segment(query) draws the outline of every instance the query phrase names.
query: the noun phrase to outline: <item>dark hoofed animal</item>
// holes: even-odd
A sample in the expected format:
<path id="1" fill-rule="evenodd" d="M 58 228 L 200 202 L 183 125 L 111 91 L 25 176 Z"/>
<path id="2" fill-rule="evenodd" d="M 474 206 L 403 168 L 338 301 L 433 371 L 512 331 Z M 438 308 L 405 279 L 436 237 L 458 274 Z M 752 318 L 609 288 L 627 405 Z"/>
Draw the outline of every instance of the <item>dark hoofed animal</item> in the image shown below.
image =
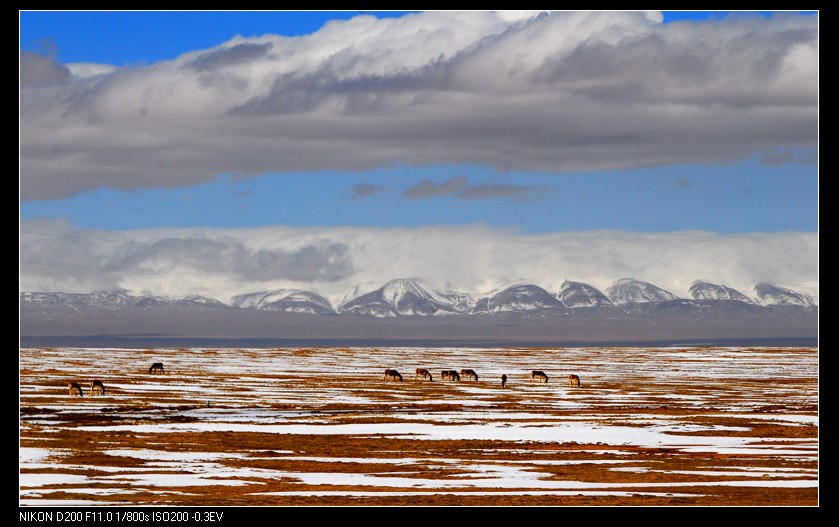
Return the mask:
<path id="1" fill-rule="evenodd" d="M 69 394 L 72 396 L 83 396 L 83 394 L 81 386 L 78 382 L 68 382 Z"/>
<path id="2" fill-rule="evenodd" d="M 433 381 L 433 379 L 432 375 L 428 369 L 422 368 L 417 368 L 416 371 L 415 376 L 415 380 L 421 379 L 419 378 L 430 380 L 428 381 Z"/>
<path id="3" fill-rule="evenodd" d="M 456 370 L 443 370 L 441 373 L 441 379 L 445 380 L 461 381 L 460 374 Z"/>
<path id="4" fill-rule="evenodd" d="M 164 373 L 164 368 L 163 363 L 159 362 L 155 362 L 157 363 L 153 363 L 149 369 L 149 374 L 158 373 Z"/>
<path id="5" fill-rule="evenodd" d="M 506 374 L 502 374 L 501 379 L 501 386 L 504 387 L 505 387 L 507 380 L 507 376 Z"/>
<path id="6" fill-rule="evenodd" d="M 547 384 L 548 382 L 548 376 L 542 371 L 537 370 L 533 370 L 531 373 L 531 382 L 539 382 Z"/>
<path id="7" fill-rule="evenodd" d="M 478 375 L 474 370 L 470 369 L 462 369 L 460 373 L 461 378 L 466 379 L 471 379 L 475 381 L 478 381 Z"/>
<path id="8" fill-rule="evenodd" d="M 384 369 L 384 381 L 388 381 L 390 380 L 402 382 L 403 380 L 402 376 L 397 370 L 393 369 Z"/>
<path id="9" fill-rule="evenodd" d="M 569 377 L 569 383 L 571 387 L 580 387 L 581 385 L 579 376 L 575 374 L 570 374 Z"/>
<path id="10" fill-rule="evenodd" d="M 92 395 L 105 395 L 105 388 L 103 383 L 99 380 L 94 380 L 90 382 L 90 389 Z"/>

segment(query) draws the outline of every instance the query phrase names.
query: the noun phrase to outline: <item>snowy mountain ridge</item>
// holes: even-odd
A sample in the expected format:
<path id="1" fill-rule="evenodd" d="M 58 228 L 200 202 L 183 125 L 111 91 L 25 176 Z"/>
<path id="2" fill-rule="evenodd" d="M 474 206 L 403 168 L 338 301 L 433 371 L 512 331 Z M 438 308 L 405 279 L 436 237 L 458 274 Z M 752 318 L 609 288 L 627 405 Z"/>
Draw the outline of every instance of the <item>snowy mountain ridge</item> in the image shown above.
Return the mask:
<path id="1" fill-rule="evenodd" d="M 295 289 L 282 289 L 241 294 L 232 298 L 229 304 L 204 296 L 195 295 L 179 298 L 148 295 L 135 296 L 121 290 L 86 293 L 54 293 L 20 292 L 19 299 L 21 308 L 35 309 L 61 306 L 79 311 L 91 308 L 118 309 L 161 309 L 176 310 L 247 309 L 320 315 L 349 314 L 378 317 L 463 315 L 525 313 L 546 310 L 561 312 L 631 305 L 655 305 L 682 299 L 672 293 L 650 283 L 632 279 L 617 280 L 603 292 L 588 284 L 565 280 L 556 294 L 534 284 L 518 281 L 476 298 L 467 293 L 454 290 L 434 290 L 420 278 L 403 278 L 389 281 L 378 289 L 358 294 L 358 288 L 354 289 L 355 296 L 336 307 L 321 295 L 310 291 Z M 808 295 L 765 283 L 754 286 L 755 298 L 750 298 L 741 292 L 724 285 L 696 281 L 690 287 L 691 301 L 738 302 L 766 307 L 773 306 L 817 307 L 816 302 Z"/>

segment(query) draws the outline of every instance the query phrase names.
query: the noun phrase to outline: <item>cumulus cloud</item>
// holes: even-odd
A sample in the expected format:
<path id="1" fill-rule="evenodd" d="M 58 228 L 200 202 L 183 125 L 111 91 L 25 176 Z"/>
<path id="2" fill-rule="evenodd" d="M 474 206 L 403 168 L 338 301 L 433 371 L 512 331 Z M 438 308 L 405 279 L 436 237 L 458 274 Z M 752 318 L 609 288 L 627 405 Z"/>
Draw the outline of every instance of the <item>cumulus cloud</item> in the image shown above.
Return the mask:
<path id="1" fill-rule="evenodd" d="M 20 290 L 25 291 L 53 291 L 80 292 L 119 288 L 132 292 L 171 295 L 203 294 L 225 301 L 237 294 L 283 288 L 307 289 L 322 294 L 336 305 L 356 294 L 374 290 L 393 278 L 420 277 L 436 288 L 452 288 L 479 296 L 515 281 L 529 281 L 556 293 L 564 280 L 585 282 L 603 290 L 616 280 L 629 277 L 647 281 L 689 299 L 689 287 L 696 279 L 727 285 L 750 295 L 756 283 L 765 282 L 818 296 L 818 234 L 797 232 L 720 235 L 706 232 L 641 233 L 615 231 L 527 234 L 481 226 L 404 228 L 396 229 L 349 227 L 321 228 L 276 227 L 244 229 L 162 229 L 112 232 L 79 230 L 62 221 L 25 221 L 21 228 Z"/>
<path id="2" fill-rule="evenodd" d="M 489 165 L 501 170 L 577 171 L 733 160 L 761 152 L 816 147 L 818 127 L 818 18 L 793 15 L 668 24 L 649 14 L 637 12 L 561 12 L 557 13 L 431 12 L 380 20 L 370 16 L 331 22 L 314 34 L 291 38 L 269 35 L 253 38 L 236 37 L 223 45 L 143 67 L 126 67 L 69 80 L 67 69 L 43 56 L 22 52 L 20 106 L 21 198 L 55 199 L 102 187 L 125 189 L 184 186 L 209 181 L 223 173 L 254 175 L 270 172 L 324 170 L 366 170 L 381 166 L 456 163 Z"/>

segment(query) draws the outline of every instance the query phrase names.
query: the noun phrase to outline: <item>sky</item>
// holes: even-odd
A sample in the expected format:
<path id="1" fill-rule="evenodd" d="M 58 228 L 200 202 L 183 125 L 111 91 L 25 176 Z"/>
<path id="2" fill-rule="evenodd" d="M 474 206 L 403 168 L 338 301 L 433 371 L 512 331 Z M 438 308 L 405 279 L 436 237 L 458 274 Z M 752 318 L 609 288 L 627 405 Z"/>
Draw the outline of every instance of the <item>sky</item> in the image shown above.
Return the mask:
<path id="1" fill-rule="evenodd" d="M 202 295 L 225 301 L 238 294 L 287 288 L 316 291 L 336 303 L 397 278 L 419 277 L 435 288 L 453 288 L 478 295 L 525 280 L 556 292 L 567 279 L 604 289 L 622 277 L 648 281 L 686 298 L 695 279 L 728 285 L 750 296 L 755 283 L 766 282 L 818 296 L 818 13 L 630 12 L 20 12 L 20 17 L 20 291 L 86 292 L 105 289 L 169 296 Z"/>

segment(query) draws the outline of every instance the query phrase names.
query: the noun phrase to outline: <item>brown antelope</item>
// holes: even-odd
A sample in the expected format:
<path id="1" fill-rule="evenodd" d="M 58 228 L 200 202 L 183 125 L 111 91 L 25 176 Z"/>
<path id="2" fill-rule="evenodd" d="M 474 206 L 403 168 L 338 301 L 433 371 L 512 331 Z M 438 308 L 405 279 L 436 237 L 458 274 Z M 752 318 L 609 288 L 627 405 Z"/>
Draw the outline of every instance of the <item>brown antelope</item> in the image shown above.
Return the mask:
<path id="1" fill-rule="evenodd" d="M 397 370 L 393 369 L 384 369 L 384 381 L 388 381 L 390 380 L 402 382 L 403 380 L 402 376 Z"/>
<path id="2" fill-rule="evenodd" d="M 78 382 L 68 382 L 69 394 L 69 395 L 74 396 L 74 395 L 83 396 L 83 394 L 81 386 Z"/>
<path id="3" fill-rule="evenodd" d="M 571 387 L 580 387 L 581 385 L 579 376 L 575 374 L 570 374 L 569 377 L 569 382 Z"/>
<path id="4" fill-rule="evenodd" d="M 531 373 L 531 382 L 541 382 L 547 384 L 548 382 L 548 377 L 543 371 L 533 370 Z"/>
<path id="5" fill-rule="evenodd" d="M 157 362 L 153 363 L 149 369 L 149 374 L 158 373 L 164 373 L 164 368 L 163 363 Z"/>
<path id="6" fill-rule="evenodd" d="M 100 380 L 94 380 L 90 382 L 90 390 L 92 395 L 105 395 L 105 388 L 103 384 Z"/>
<path id="7" fill-rule="evenodd" d="M 416 369 L 415 380 L 417 380 L 420 378 L 424 379 L 428 379 L 429 381 L 433 381 L 433 379 L 432 375 L 429 371 L 428 369 L 422 368 L 418 368 Z"/>
<path id="8" fill-rule="evenodd" d="M 460 372 L 460 377 L 464 379 L 464 380 L 469 379 L 471 379 L 475 381 L 478 381 L 478 375 L 474 370 L 470 369 L 462 369 Z"/>
<path id="9" fill-rule="evenodd" d="M 441 379 L 445 380 L 461 381 L 460 374 L 456 370 L 442 370 L 441 373 Z"/>
<path id="10" fill-rule="evenodd" d="M 501 384 L 502 388 L 505 387 L 507 380 L 507 376 L 506 374 L 502 374 L 501 379 Z"/>

